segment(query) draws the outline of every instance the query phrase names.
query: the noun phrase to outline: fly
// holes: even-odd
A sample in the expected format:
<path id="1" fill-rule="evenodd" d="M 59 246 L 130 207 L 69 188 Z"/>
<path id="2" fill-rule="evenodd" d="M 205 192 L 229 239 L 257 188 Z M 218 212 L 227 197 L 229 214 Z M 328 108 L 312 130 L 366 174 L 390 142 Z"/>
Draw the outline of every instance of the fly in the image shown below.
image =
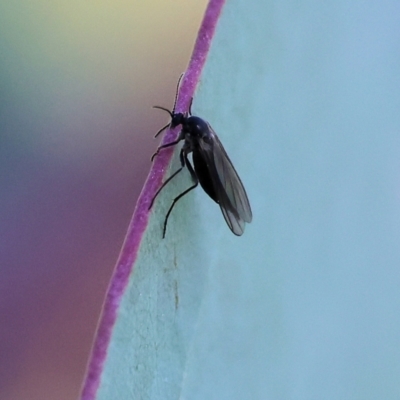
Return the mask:
<path id="1" fill-rule="evenodd" d="M 180 125 L 182 127 L 177 140 L 160 146 L 150 159 L 153 160 L 162 149 L 176 145 L 183 140 L 183 145 L 179 155 L 181 167 L 176 171 L 163 183 L 154 196 L 149 207 L 151 208 L 156 198 L 164 187 L 186 166 L 191 176 L 193 184 L 174 199 L 165 217 L 163 229 L 163 239 L 165 236 L 168 219 L 176 203 L 184 196 L 197 187 L 199 183 L 208 196 L 219 205 L 227 225 L 235 235 L 240 236 L 244 233 L 245 223 L 252 222 L 252 212 L 245 189 L 237 173 L 224 148 L 210 124 L 201 118 L 191 114 L 191 103 L 188 112 L 182 113 L 175 113 L 177 95 L 176 93 L 174 107 L 172 111 L 163 107 L 153 106 L 169 113 L 171 121 L 157 132 L 156 137 L 168 127 L 172 129 Z M 192 152 L 193 166 L 187 157 Z"/>

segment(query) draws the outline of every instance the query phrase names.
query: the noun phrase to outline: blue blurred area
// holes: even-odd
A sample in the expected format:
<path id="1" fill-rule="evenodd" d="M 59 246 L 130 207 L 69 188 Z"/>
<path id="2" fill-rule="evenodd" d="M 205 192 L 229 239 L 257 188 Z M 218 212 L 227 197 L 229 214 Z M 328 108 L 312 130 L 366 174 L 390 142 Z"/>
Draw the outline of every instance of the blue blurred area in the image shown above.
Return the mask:
<path id="1" fill-rule="evenodd" d="M 165 116 L 151 110 L 152 104 L 171 105 L 174 96 L 176 81 L 188 62 L 206 1 L 155 1 L 146 3 L 122 1 L 116 2 L 31 2 L 21 0 L 0 3 L 0 399 L 71 399 L 78 395 L 104 294 L 138 196 L 150 167 L 150 157 L 157 144 L 152 135 L 165 123 Z"/>

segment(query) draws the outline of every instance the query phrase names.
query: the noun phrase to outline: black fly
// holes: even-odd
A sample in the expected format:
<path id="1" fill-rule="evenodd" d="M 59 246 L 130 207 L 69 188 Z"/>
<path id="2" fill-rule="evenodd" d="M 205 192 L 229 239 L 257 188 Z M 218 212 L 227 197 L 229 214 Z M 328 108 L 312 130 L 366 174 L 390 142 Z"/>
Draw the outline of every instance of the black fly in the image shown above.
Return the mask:
<path id="1" fill-rule="evenodd" d="M 219 139 L 209 123 L 198 117 L 191 115 L 191 104 L 187 113 L 175 113 L 176 97 L 173 111 L 157 106 L 153 107 L 168 112 L 171 117 L 171 121 L 156 133 L 155 138 L 168 127 L 172 129 L 179 125 L 183 126 L 177 140 L 160 146 L 152 156 L 151 161 L 163 149 L 178 144 L 183 139 L 184 143 L 180 153 L 180 159 L 181 167 L 168 178 L 157 191 L 152 200 L 149 209 L 151 208 L 156 198 L 163 188 L 186 166 L 191 176 L 193 184 L 174 199 L 166 215 L 163 230 L 163 238 L 165 237 L 166 229 L 169 216 L 176 202 L 189 192 L 200 184 L 204 190 L 220 207 L 226 222 L 233 233 L 239 236 L 243 234 L 246 221 L 250 223 L 252 219 L 252 212 L 246 192 L 240 179 Z M 193 167 L 188 158 L 188 153 L 192 153 Z"/>

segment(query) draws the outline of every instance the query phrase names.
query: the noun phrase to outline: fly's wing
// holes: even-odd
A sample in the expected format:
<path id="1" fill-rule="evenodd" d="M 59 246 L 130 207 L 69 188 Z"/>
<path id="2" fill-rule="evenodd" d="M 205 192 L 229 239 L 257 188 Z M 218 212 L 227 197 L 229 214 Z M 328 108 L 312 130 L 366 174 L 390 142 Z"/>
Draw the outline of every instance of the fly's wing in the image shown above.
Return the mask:
<path id="1" fill-rule="evenodd" d="M 199 150 L 206 161 L 217 199 L 224 217 L 229 227 L 233 233 L 239 236 L 243 234 L 245 223 L 250 223 L 252 219 L 252 212 L 246 192 L 240 179 L 226 152 L 213 129 L 209 125 L 209 134 L 203 138 L 199 139 Z"/>

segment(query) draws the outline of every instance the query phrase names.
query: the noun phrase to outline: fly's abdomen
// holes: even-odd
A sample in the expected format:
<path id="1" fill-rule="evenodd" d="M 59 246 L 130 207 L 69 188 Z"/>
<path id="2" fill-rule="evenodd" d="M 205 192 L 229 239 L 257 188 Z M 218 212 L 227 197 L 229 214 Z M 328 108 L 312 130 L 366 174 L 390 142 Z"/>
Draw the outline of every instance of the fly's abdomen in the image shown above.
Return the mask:
<path id="1" fill-rule="evenodd" d="M 204 159 L 201 155 L 198 150 L 194 149 L 192 154 L 193 158 L 193 161 L 195 172 L 203 189 L 214 201 L 218 203 L 216 195 L 210 174 L 209 168 L 208 168 Z"/>

